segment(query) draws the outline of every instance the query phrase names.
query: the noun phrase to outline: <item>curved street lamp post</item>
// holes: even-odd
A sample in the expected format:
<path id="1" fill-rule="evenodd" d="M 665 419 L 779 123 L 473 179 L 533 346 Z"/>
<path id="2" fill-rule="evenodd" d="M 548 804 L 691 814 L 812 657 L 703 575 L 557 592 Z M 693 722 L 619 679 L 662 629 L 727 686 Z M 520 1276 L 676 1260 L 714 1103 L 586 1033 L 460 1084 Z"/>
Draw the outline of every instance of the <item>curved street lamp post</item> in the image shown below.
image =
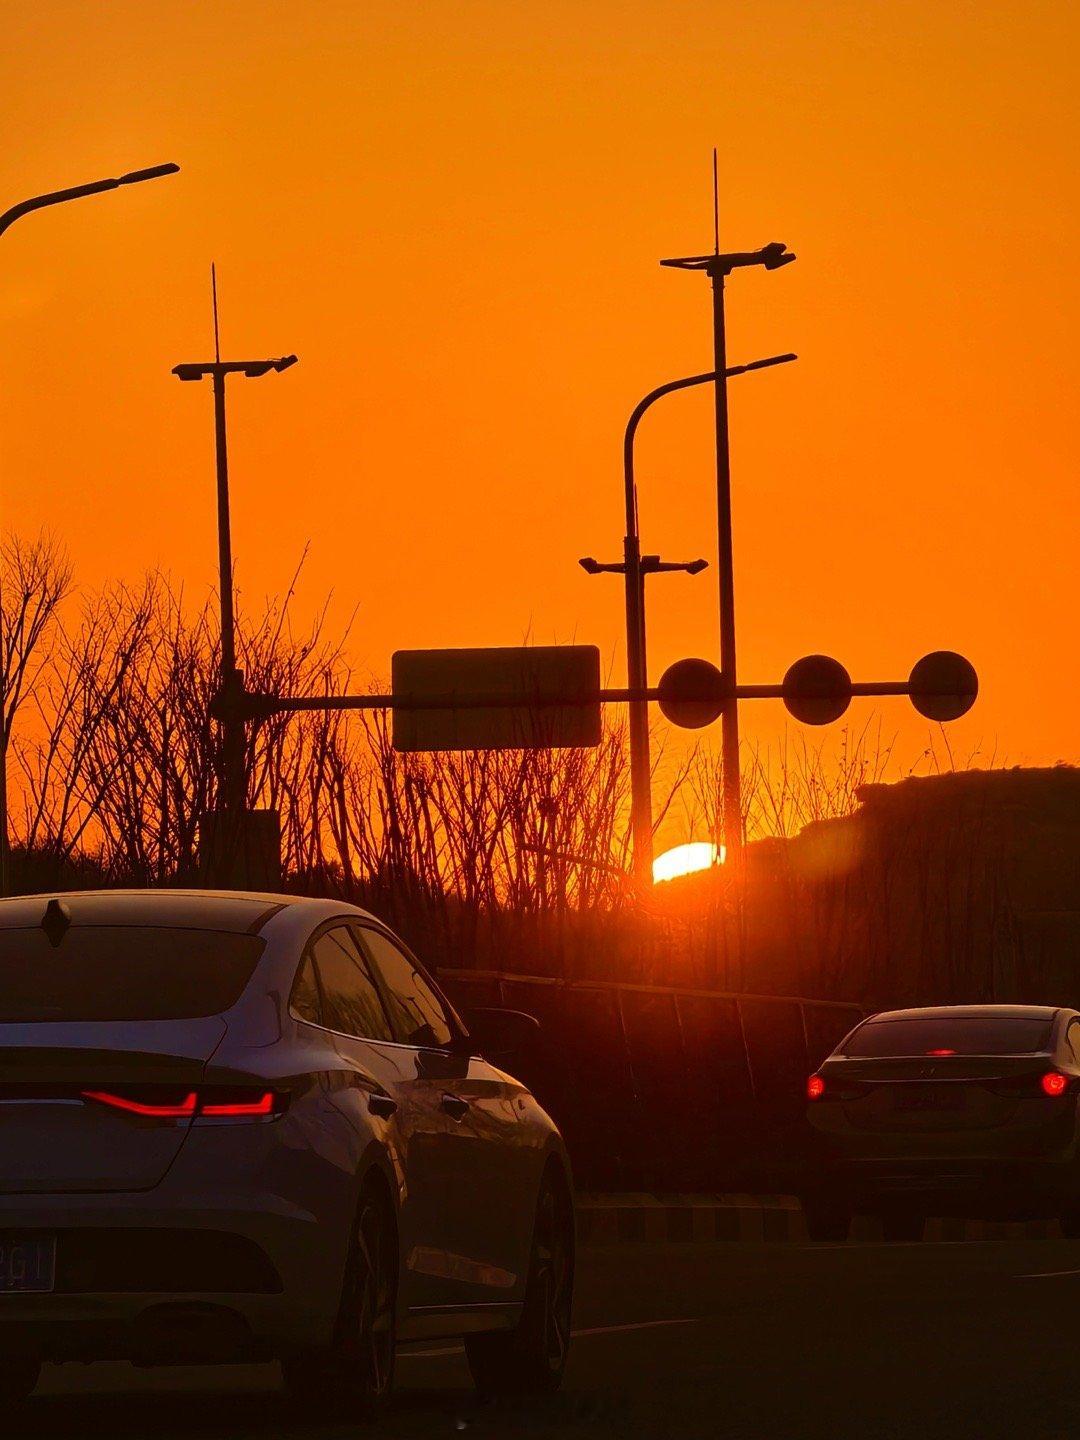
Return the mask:
<path id="1" fill-rule="evenodd" d="M 0 215 L 0 235 L 4 234 L 17 220 L 34 211 L 134 184 L 178 173 L 180 167 L 172 162 L 29 198 L 16 204 Z M 9 875 L 9 846 L 7 816 L 7 752 L 11 717 L 7 713 L 6 677 L 7 671 L 6 641 L 0 628 L 0 696 L 0 896 L 7 895 Z"/>

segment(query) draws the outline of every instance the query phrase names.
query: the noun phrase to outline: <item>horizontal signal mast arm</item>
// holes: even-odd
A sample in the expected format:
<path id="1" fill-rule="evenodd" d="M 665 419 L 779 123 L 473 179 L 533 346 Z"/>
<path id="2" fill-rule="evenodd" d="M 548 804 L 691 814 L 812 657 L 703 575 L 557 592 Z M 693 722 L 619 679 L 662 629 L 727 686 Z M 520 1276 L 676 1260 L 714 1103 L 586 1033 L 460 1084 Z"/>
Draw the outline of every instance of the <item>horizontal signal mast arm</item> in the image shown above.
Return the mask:
<path id="1" fill-rule="evenodd" d="M 517 695 L 458 696 L 451 694 L 439 696 L 389 695 L 383 694 L 266 698 L 268 711 L 287 713 L 306 711 L 381 710 L 425 711 L 448 709 L 477 709 L 554 708 L 661 699 L 661 692 L 656 686 L 643 689 L 607 688 L 590 694 L 579 692 L 573 695 L 532 697 Z M 850 692 L 853 696 L 906 695 L 909 691 L 908 681 L 852 683 Z M 737 699 L 783 699 L 784 691 L 782 684 L 762 685 L 740 684 L 733 689 Z M 715 692 L 703 693 L 697 697 L 688 694 L 680 698 L 708 700 L 715 699 Z"/>

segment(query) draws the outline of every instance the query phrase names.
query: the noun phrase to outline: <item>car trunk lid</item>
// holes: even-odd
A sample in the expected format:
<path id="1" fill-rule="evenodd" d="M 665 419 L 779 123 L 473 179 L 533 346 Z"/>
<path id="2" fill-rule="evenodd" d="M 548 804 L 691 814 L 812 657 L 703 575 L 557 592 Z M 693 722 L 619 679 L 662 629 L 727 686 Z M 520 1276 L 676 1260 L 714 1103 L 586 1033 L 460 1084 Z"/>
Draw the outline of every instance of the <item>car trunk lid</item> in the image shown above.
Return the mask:
<path id="1" fill-rule="evenodd" d="M 227 1031 L 224 1021 L 217 1016 L 194 1019 L 79 1023 L 0 1024 L 0 1194 L 147 1190 L 160 1182 L 182 1146 L 191 1123 L 190 1117 L 153 1118 L 88 1098 L 88 1092 L 150 1095 L 156 1098 L 182 1096 L 197 1085 Z"/>
<path id="2" fill-rule="evenodd" d="M 822 1069 L 827 1092 L 831 1086 L 843 1106 L 844 1119 L 856 1130 L 917 1133 L 983 1130 L 1008 1124 L 1016 1115 L 1018 1104 L 1039 1097 L 1038 1077 L 1050 1067 L 1050 1057 L 1026 1054 L 1014 1056 L 932 1056 L 846 1059 L 829 1061 Z"/>

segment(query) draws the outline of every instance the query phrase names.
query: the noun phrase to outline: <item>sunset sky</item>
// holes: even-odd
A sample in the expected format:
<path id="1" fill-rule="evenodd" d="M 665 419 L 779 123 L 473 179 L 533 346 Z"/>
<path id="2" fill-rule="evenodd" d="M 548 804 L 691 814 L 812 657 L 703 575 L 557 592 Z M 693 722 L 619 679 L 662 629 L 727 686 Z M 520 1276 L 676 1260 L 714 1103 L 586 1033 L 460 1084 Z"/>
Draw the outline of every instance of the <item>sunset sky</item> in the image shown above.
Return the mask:
<path id="1" fill-rule="evenodd" d="M 922 652 L 947 646 L 968 653 L 983 678 L 979 705 L 954 732 L 957 750 L 1036 764 L 1078 760 L 1077 237 L 1077 12 L 1059 0 L 663 0 L 219 0 L 27 0 L 3 5 L 0 21 L 0 208 L 35 193 L 173 159 L 181 175 L 22 219 L 0 243 L 0 514 L 4 528 L 63 536 L 86 586 L 160 565 L 201 595 L 215 578 L 210 390 L 176 382 L 171 366 L 210 357 L 209 264 L 218 262 L 224 352 L 242 358 L 296 351 L 301 363 L 286 375 L 232 382 L 230 428 L 237 579 L 248 604 L 283 588 L 310 540 L 298 612 L 310 616 L 330 588 L 336 625 L 358 610 L 350 649 L 360 671 L 386 677 L 395 647 L 577 641 L 598 643 L 616 681 L 624 677 L 620 581 L 583 575 L 578 556 L 618 559 L 621 541 L 621 434 L 629 409 L 652 385 L 711 365 L 707 280 L 658 268 L 658 259 L 711 246 L 710 147 L 720 147 L 722 242 L 731 249 L 785 240 L 799 262 L 774 274 L 744 272 L 728 288 L 731 362 L 793 349 L 799 364 L 731 382 L 740 670 L 745 681 L 774 681 L 805 651 L 834 653 L 858 679 L 902 678 Z M 639 465 L 644 546 L 674 559 L 714 558 L 715 507 L 709 398 L 673 397 L 643 426 Z M 651 582 L 651 675 L 682 655 L 716 655 L 716 571 Z M 881 709 L 912 756 L 926 740 L 905 701 Z M 768 740 L 785 722 L 776 703 L 745 707 L 747 733 Z"/>

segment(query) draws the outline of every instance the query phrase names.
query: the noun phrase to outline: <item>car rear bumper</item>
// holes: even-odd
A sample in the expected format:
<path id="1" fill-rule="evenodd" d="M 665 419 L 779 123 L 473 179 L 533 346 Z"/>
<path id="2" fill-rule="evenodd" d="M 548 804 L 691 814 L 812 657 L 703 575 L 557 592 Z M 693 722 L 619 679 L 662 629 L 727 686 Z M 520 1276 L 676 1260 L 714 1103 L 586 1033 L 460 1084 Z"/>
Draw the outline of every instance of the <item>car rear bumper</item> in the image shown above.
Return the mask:
<path id="1" fill-rule="evenodd" d="M 274 1357 L 329 1342 L 339 1306 L 345 1240 L 313 1215 L 272 1195 L 218 1204 L 210 1197 L 183 1196 L 167 1186 L 140 1195 L 0 1196 L 0 1234 L 56 1235 L 56 1289 L 51 1293 L 0 1293 L 0 1353 L 30 1353 L 49 1360 L 127 1358 L 147 1364 L 220 1362 Z"/>
<path id="2" fill-rule="evenodd" d="M 1034 1218 L 1058 1213 L 1063 1206 L 1080 1198 L 1080 1180 L 1075 1164 L 1067 1160 L 949 1159 L 935 1157 L 931 1159 L 847 1159 L 815 1167 L 804 1179 L 804 1198 L 814 1203 L 841 1206 L 852 1212 L 871 1212 L 897 1208 L 917 1208 L 931 1214 L 983 1218 Z"/>

